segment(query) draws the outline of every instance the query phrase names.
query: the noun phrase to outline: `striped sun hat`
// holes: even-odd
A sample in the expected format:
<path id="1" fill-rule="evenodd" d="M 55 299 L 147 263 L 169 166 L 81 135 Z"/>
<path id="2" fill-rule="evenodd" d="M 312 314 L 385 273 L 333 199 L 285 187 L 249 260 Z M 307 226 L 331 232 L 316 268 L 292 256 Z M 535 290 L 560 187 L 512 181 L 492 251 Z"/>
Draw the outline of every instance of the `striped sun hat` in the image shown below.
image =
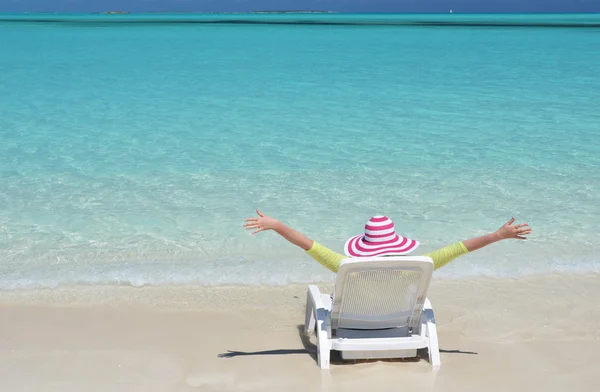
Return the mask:
<path id="1" fill-rule="evenodd" d="M 354 257 L 362 257 L 392 255 L 404 255 L 410 253 L 419 246 L 419 242 L 408 238 L 397 235 L 395 229 L 393 221 L 385 216 L 373 216 L 365 225 L 365 232 L 349 239 L 345 244 L 344 251 L 347 256 Z"/>

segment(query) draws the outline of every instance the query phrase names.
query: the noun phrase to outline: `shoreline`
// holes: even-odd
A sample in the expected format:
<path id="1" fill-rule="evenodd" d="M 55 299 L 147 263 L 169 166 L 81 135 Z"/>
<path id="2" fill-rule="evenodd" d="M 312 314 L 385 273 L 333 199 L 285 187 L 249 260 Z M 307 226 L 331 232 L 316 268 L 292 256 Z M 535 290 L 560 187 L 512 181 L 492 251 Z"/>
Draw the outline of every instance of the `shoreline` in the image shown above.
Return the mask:
<path id="1" fill-rule="evenodd" d="M 127 305 L 156 307 L 154 300 L 158 297 L 164 298 L 159 302 L 167 304 L 165 298 L 173 300 L 169 307 L 175 309 L 203 309 L 216 297 L 226 296 L 231 297 L 230 305 L 244 306 L 246 301 L 251 302 L 262 300 L 274 295 L 304 295 L 308 285 L 316 285 L 324 292 L 332 291 L 335 283 L 335 278 L 329 280 L 301 283 L 287 283 L 279 285 L 259 284 L 242 285 L 237 283 L 212 285 L 192 284 L 145 284 L 138 286 L 130 284 L 80 284 L 60 285 L 56 287 L 41 287 L 0 290 L 0 306 L 24 305 L 29 306 L 92 306 L 104 304 L 117 307 Z M 447 295 L 464 285 L 471 291 L 472 287 L 534 287 L 541 288 L 556 282 L 557 287 L 561 287 L 561 281 L 573 283 L 578 282 L 600 281 L 600 273 L 590 272 L 575 273 L 549 272 L 548 273 L 517 276 L 481 276 L 439 277 L 433 276 L 428 295 L 432 299 L 441 293 Z M 181 308 L 178 298 L 186 299 L 185 307 Z"/>

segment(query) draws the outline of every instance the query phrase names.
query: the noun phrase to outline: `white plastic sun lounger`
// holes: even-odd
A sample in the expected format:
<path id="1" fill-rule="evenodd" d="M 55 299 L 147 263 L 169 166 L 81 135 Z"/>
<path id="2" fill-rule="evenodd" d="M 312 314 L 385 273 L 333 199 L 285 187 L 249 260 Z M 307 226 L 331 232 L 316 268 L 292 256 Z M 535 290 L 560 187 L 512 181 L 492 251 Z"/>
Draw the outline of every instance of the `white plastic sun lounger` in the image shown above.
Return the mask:
<path id="1" fill-rule="evenodd" d="M 431 365 L 436 368 L 440 366 L 440 358 L 436 327 L 433 310 L 429 301 L 426 297 L 434 267 L 432 260 L 428 257 L 399 256 L 391 257 L 349 258 L 341 262 L 337 277 L 333 296 L 321 294 L 317 286 L 312 285 L 308 286 L 305 326 L 306 333 L 316 330 L 318 353 L 318 364 L 323 369 L 330 368 L 330 350 L 339 350 L 342 360 L 416 357 L 418 349 L 427 348 Z"/>

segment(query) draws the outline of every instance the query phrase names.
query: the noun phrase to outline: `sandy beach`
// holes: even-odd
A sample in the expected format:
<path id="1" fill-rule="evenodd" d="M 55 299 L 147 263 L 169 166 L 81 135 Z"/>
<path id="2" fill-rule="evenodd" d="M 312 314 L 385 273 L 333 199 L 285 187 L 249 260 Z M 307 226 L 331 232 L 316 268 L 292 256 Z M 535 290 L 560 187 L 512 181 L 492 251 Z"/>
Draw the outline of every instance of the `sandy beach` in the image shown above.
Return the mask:
<path id="1" fill-rule="evenodd" d="M 0 390 L 5 391 L 263 391 L 298 390 L 347 391 L 371 390 L 386 391 L 405 387 L 409 390 L 462 391 L 563 391 L 568 390 L 595 391 L 600 380 L 600 310 L 594 299 L 600 296 L 599 275 L 576 276 L 547 275 L 516 279 L 434 280 L 430 293 L 438 321 L 442 362 L 441 370 L 433 372 L 425 359 L 405 361 L 365 361 L 358 363 L 334 361 L 330 371 L 320 371 L 315 362 L 314 336 L 304 337 L 302 329 L 306 285 L 278 287 L 78 287 L 49 290 L 3 292 L 0 296 Z"/>

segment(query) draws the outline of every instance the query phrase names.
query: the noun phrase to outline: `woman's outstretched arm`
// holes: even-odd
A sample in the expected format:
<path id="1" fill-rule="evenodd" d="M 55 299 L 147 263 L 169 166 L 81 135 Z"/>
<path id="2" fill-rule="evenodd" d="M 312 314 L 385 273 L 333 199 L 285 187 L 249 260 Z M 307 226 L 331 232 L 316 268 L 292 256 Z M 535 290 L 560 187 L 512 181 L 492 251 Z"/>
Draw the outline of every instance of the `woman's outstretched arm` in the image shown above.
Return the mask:
<path id="1" fill-rule="evenodd" d="M 470 252 L 480 249 L 495 242 L 507 239 L 513 238 L 522 240 L 526 239 L 526 235 L 530 234 L 532 230 L 527 223 L 513 225 L 516 218 L 512 218 L 507 223 L 493 233 L 469 239 L 450 245 L 425 255 L 432 258 L 436 270 L 446 265 L 451 261 L 458 257 Z"/>
<path id="2" fill-rule="evenodd" d="M 463 241 L 463 243 L 469 252 L 475 251 L 493 243 L 501 240 L 513 238 L 523 240 L 528 239 L 524 236 L 531 234 L 532 230 L 527 223 L 513 225 L 515 218 L 513 217 L 499 229 L 493 233 Z"/>
<path id="3" fill-rule="evenodd" d="M 253 234 L 268 230 L 273 230 L 291 243 L 300 247 L 306 251 L 311 249 L 314 241 L 310 239 L 301 233 L 287 226 L 276 219 L 261 213 L 257 208 L 256 212 L 259 217 L 252 217 L 245 219 L 244 227 L 248 230 L 256 229 Z"/>

